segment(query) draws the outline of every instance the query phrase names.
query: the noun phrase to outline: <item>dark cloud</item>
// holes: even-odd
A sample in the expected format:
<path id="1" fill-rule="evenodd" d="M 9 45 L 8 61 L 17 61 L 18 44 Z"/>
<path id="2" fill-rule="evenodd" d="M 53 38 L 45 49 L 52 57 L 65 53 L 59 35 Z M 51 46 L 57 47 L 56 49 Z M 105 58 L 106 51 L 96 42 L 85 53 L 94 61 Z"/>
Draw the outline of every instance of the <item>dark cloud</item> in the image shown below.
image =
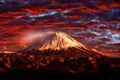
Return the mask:
<path id="1" fill-rule="evenodd" d="M 5 1 L 1 1 L 0 4 L 0 12 L 12 11 L 16 11 L 21 9 L 25 7 L 39 6 L 46 5 L 50 4 L 51 2 L 51 0 L 36 0 L 38 1 L 34 0 L 25 0 L 27 1 L 21 0 L 3 0 Z"/>

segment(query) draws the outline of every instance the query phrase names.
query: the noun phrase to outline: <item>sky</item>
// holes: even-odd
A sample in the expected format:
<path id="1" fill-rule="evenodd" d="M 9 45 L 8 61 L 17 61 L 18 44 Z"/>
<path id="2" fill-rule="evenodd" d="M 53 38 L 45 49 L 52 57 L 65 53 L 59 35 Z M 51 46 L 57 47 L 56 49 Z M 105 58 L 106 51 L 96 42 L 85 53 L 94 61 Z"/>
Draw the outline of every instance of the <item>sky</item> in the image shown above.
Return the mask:
<path id="1" fill-rule="evenodd" d="M 33 34 L 37 36 L 37 37 L 43 34 L 43 32 L 54 31 L 62 31 L 68 34 L 86 46 L 90 48 L 94 48 L 98 50 L 99 51 L 110 53 L 120 53 L 120 1 L 114 0 L 0 0 L 0 52 L 15 52 L 23 49 L 26 48 L 29 41 L 33 40 Z"/>

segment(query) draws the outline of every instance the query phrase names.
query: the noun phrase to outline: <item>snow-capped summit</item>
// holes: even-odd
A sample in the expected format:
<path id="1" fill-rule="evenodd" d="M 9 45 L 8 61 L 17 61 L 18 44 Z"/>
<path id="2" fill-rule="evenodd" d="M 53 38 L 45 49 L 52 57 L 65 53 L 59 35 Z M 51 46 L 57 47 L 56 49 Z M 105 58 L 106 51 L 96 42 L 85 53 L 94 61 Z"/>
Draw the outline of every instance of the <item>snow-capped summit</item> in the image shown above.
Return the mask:
<path id="1" fill-rule="evenodd" d="M 42 40 L 41 39 L 36 42 L 27 48 L 27 50 L 35 49 L 38 50 L 43 50 L 50 49 L 55 50 L 66 49 L 74 47 L 75 48 L 86 48 L 84 45 L 74 39 L 70 36 L 63 32 L 56 32 L 54 33 L 53 33 L 48 36 Z"/>

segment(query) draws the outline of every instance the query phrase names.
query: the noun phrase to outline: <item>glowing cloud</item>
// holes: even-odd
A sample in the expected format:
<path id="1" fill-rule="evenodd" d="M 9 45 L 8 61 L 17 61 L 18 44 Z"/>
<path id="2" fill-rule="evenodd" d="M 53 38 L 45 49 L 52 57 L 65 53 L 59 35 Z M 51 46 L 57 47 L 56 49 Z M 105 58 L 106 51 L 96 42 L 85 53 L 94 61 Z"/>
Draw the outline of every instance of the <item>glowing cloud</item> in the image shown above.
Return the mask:
<path id="1" fill-rule="evenodd" d="M 23 47 L 27 47 L 27 46 L 31 45 L 39 40 L 42 40 L 48 36 L 53 33 L 55 33 L 55 31 L 29 31 L 27 32 L 21 37 L 20 42 Z"/>

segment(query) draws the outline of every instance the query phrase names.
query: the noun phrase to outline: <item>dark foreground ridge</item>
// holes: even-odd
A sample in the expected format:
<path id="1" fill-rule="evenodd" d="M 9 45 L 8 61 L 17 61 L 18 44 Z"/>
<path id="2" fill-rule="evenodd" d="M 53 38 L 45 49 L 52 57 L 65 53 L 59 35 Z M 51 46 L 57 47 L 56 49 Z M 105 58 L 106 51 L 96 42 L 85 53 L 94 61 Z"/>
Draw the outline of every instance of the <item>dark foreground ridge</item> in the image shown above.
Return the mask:
<path id="1" fill-rule="evenodd" d="M 19 52 L 12 54 L 0 54 L 0 76 L 1 80 L 2 78 L 11 79 L 33 79 L 41 79 L 46 80 L 44 79 L 70 80 L 78 80 L 76 79 L 86 80 L 90 79 L 99 80 L 109 79 L 109 78 L 113 80 L 119 80 L 120 68 L 120 59 L 118 58 L 110 58 L 102 55 L 96 52 L 88 50 L 82 49 L 70 48 L 66 50 L 59 50 L 61 51 L 53 50 L 46 50 L 42 51 L 38 50 L 32 50 L 23 52 Z"/>
<path id="2" fill-rule="evenodd" d="M 6 80 L 13 79 L 17 79 L 15 80 L 20 79 L 35 80 L 51 80 L 49 79 L 56 80 L 92 80 L 90 79 L 97 80 L 118 80 L 120 79 L 119 75 L 120 73 L 120 69 L 116 71 L 116 70 L 113 69 L 112 71 L 112 69 L 107 71 L 106 69 L 104 72 L 99 71 L 94 73 L 82 74 L 83 73 L 75 74 L 74 74 L 66 72 L 54 71 L 45 70 L 35 71 L 26 69 L 22 70 L 24 69 L 20 70 L 20 69 L 18 70 L 12 70 L 5 73 L 0 73 L 0 79 L 4 79 Z M 103 68 L 98 68 L 101 69 Z"/>

